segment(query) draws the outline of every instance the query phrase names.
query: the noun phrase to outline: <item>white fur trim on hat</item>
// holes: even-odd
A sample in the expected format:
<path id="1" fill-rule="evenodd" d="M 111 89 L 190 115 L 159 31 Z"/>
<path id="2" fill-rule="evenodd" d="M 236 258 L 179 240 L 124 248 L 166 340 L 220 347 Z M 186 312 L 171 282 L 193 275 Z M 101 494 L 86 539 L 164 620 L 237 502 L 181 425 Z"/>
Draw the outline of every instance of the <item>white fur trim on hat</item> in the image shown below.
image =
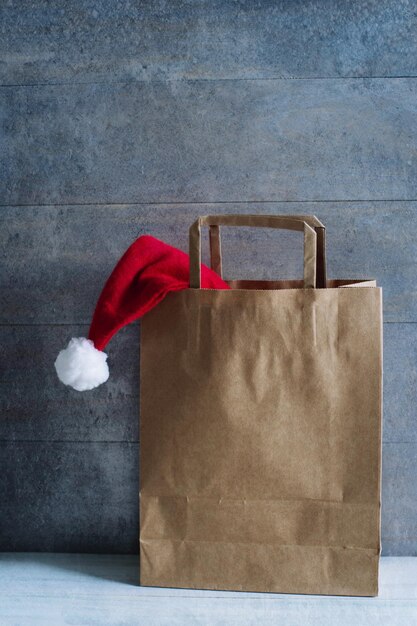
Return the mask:
<path id="1" fill-rule="evenodd" d="M 60 351 L 55 362 L 55 368 L 60 381 L 78 391 L 82 391 L 94 389 L 109 379 L 109 369 L 106 362 L 107 358 L 107 354 L 95 348 L 93 342 L 84 337 L 71 339 L 66 349 Z"/>

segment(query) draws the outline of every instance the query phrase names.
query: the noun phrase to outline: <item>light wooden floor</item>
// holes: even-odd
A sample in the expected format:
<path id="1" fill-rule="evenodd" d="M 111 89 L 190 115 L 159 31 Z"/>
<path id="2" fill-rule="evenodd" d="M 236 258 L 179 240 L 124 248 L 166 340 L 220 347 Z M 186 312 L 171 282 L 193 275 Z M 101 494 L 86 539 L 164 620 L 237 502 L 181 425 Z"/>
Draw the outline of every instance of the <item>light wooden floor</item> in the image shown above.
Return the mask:
<path id="1" fill-rule="evenodd" d="M 380 594 L 378 598 L 357 598 L 283 595 L 250 593 L 199 591 L 138 587 L 138 559 L 131 556 L 52 554 L 22 554 L 2 553 L 0 557 L 0 625 L 4 626 L 49 625 L 139 625 L 149 626 L 158 625 L 258 625 L 269 624 L 335 626 L 417 626 L 417 557 L 386 557 L 381 559 L 380 580 Z"/>

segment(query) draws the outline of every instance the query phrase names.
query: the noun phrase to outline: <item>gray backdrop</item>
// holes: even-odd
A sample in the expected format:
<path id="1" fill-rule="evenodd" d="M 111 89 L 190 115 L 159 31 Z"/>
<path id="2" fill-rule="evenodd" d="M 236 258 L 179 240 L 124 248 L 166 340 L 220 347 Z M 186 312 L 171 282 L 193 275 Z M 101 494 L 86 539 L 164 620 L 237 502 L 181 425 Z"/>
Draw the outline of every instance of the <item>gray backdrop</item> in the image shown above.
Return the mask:
<path id="1" fill-rule="evenodd" d="M 416 420 L 417 292 L 416 288 L 417 216 L 417 20 L 414 2 L 395 0 L 291 0 L 89 1 L 0 1 L 1 228 L 0 361 L 1 374 L 0 471 L 0 550 L 135 552 L 138 547 L 138 498 L 139 324 L 125 329 L 109 343 L 110 381 L 95 391 L 79 394 L 58 383 L 53 367 L 55 356 L 71 336 L 86 335 L 96 298 L 117 259 L 135 237 L 148 232 L 186 250 L 188 225 L 198 214 L 229 212 L 317 214 L 328 226 L 328 261 L 330 277 L 376 277 L 384 289 L 385 408 L 383 439 L 383 554 L 417 554 L 417 424 Z M 301 277 L 301 242 L 297 234 L 227 230 L 224 243 L 227 277 Z"/>

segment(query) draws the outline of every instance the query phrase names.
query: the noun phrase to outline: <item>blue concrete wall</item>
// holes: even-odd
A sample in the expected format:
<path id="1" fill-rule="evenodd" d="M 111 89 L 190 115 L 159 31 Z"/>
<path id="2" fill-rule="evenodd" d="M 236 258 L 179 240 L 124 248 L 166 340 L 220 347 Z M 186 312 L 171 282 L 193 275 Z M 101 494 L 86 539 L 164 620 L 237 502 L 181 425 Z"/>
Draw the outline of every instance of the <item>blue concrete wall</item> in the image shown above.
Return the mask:
<path id="1" fill-rule="evenodd" d="M 125 329 L 108 345 L 112 374 L 108 384 L 84 395 L 59 385 L 52 366 L 56 354 L 71 336 L 86 334 L 93 307 L 105 279 L 123 250 L 137 235 L 148 232 L 186 250 L 188 225 L 198 214 L 236 212 L 318 215 L 328 226 L 328 261 L 330 277 L 376 277 L 384 289 L 385 410 L 383 440 L 383 553 L 417 555 L 417 292 L 415 287 L 417 246 L 417 18 L 413 3 L 397 0 L 230 1 L 226 0 L 124 2 L 79 0 L 70 2 L 14 0 L 0 5 L 0 99 L 1 103 L 0 206 L 0 550 L 136 552 L 138 544 L 138 410 L 139 325 Z M 294 234 L 241 231 L 225 235 L 225 263 L 228 277 L 300 277 L 301 245 Z"/>

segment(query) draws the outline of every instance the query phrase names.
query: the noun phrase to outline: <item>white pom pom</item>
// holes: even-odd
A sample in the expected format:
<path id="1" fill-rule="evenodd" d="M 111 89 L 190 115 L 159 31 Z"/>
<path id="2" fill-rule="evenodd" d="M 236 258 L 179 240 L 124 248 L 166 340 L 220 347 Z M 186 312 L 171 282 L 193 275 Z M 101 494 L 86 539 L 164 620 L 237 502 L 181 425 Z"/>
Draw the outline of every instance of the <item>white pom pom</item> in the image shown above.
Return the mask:
<path id="1" fill-rule="evenodd" d="M 93 342 L 84 337 L 71 339 L 67 348 L 60 352 L 55 362 L 55 368 L 60 381 L 78 391 L 82 391 L 94 389 L 109 379 L 109 369 L 106 362 L 107 358 L 107 354 L 95 348 Z"/>

